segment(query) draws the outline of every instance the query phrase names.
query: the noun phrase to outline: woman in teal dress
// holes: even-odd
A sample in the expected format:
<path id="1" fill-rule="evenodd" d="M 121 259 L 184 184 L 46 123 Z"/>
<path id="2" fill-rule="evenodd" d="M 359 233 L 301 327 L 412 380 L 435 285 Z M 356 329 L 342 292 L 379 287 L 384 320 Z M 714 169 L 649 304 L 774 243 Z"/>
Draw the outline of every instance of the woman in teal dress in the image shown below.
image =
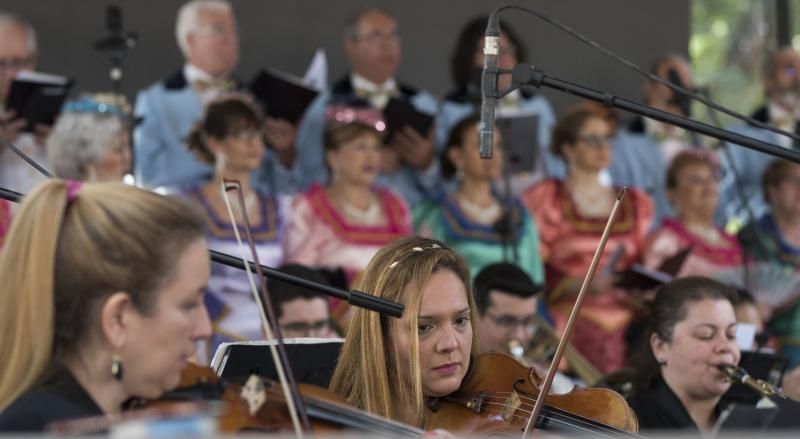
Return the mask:
<path id="1" fill-rule="evenodd" d="M 461 121 L 452 129 L 441 159 L 441 167 L 444 178 L 454 183 L 451 190 L 443 190 L 439 197 L 419 204 L 413 208 L 414 226 L 418 234 L 435 238 L 445 242 L 465 258 L 473 276 L 485 266 L 497 262 L 513 262 L 527 272 L 535 282 L 544 282 L 544 275 L 539 250 L 538 232 L 534 222 L 517 198 L 505 200 L 494 190 L 494 183 L 502 177 L 503 159 L 502 141 L 499 133 L 495 132 L 492 160 L 480 159 L 479 152 L 478 117 L 470 116 Z"/>
<path id="2" fill-rule="evenodd" d="M 776 159 L 768 164 L 762 177 L 762 191 L 770 209 L 766 214 L 750 223 L 739 232 L 738 238 L 748 255 L 756 262 L 763 265 L 774 265 L 776 273 L 779 269 L 800 272 L 800 165 L 780 159 Z M 797 287 L 795 283 L 782 286 L 775 285 L 774 281 L 767 285 L 749 285 L 760 304 L 772 314 L 769 324 L 772 331 L 777 335 L 781 348 L 781 354 L 789 359 L 791 367 L 800 366 L 800 293 L 787 285 Z"/>

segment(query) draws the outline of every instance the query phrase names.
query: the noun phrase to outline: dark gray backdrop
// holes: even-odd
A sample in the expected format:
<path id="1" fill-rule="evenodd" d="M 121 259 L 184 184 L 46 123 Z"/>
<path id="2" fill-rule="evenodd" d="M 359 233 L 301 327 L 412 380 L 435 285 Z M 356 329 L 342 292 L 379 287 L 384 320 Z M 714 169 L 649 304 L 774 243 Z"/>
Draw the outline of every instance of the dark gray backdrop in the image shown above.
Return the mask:
<path id="1" fill-rule="evenodd" d="M 507 2 L 480 0 L 377 1 L 351 0 L 233 0 L 241 31 L 242 58 L 237 76 L 248 80 L 260 66 L 273 66 L 301 75 L 317 47 L 324 47 L 328 53 L 330 82 L 345 73 L 346 65 L 341 47 L 341 24 L 356 7 L 372 4 L 384 6 L 396 14 L 403 40 L 403 59 L 399 76 L 405 81 L 441 96 L 450 89 L 449 56 L 461 25 L 471 18 Z M 108 90 L 112 87 L 107 73 L 109 62 L 107 56 L 91 49 L 93 42 L 107 35 L 105 24 L 105 7 L 112 3 L 122 6 L 125 29 L 139 33 L 139 45 L 129 54 L 123 91 L 132 98 L 137 90 L 173 71 L 182 64 L 174 36 L 174 19 L 181 0 L 4 0 L 0 8 L 20 13 L 29 19 L 38 30 L 40 51 L 39 70 L 69 75 L 77 79 L 76 90 Z M 687 53 L 689 33 L 689 0 L 541 0 L 516 3 L 539 10 L 563 22 L 640 65 L 647 65 L 655 55 L 667 52 Z M 521 35 L 529 46 L 529 61 L 550 73 L 572 81 L 637 99 L 641 98 L 641 78 L 635 74 L 545 23 L 520 12 L 506 11 L 503 16 Z M 575 98 L 545 89 L 545 93 L 560 110 Z"/>

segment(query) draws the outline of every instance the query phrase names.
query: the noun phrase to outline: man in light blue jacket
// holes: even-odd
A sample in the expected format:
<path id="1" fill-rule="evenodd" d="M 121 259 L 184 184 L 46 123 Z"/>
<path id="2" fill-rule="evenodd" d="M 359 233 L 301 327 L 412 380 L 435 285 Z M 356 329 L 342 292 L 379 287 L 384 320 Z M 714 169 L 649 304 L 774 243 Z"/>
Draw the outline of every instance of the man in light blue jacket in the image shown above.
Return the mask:
<path id="1" fill-rule="evenodd" d="M 184 66 L 165 79 L 152 85 L 138 94 L 135 107 L 135 115 L 144 119 L 134 132 L 134 164 L 137 184 L 150 187 L 166 186 L 178 188 L 198 185 L 212 174 L 211 166 L 203 163 L 187 150 L 184 141 L 192 127 L 202 117 L 204 104 L 221 93 L 235 88 L 235 83 L 229 78 L 239 61 L 239 41 L 236 21 L 230 4 L 224 0 L 194 0 L 183 5 L 178 13 L 176 24 L 176 36 L 185 60 Z"/>

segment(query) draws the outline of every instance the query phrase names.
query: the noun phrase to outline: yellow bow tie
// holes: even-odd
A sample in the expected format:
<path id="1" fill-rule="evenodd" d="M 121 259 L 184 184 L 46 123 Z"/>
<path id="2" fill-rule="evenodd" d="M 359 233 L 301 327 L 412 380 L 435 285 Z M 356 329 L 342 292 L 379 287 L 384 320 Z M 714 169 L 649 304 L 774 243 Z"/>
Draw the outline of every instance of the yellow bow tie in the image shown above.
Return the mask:
<path id="1" fill-rule="evenodd" d="M 355 89 L 355 95 L 360 98 L 368 100 L 372 100 L 373 98 L 384 97 L 397 97 L 399 94 L 398 89 L 393 87 L 388 89 L 380 89 L 375 91 L 371 91 L 363 89 Z"/>
<path id="2" fill-rule="evenodd" d="M 225 92 L 233 90 L 235 87 L 235 82 L 229 79 L 206 80 L 197 80 L 192 83 L 192 87 L 199 92 L 203 92 L 211 90 Z"/>

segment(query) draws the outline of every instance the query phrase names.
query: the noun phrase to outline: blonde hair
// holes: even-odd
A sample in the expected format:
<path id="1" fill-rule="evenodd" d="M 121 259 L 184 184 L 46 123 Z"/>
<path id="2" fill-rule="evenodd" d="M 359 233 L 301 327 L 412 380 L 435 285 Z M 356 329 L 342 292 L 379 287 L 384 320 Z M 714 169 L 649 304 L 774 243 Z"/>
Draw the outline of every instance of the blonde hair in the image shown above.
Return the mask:
<path id="1" fill-rule="evenodd" d="M 41 184 L 27 196 L 14 220 L 0 258 L 0 274 L 6 291 L 0 297 L 0 351 L 6 359 L 0 375 L 0 411 L 31 387 L 41 382 L 55 363 L 74 353 L 91 332 L 99 330 L 96 314 L 102 300 L 117 291 L 127 292 L 141 313 L 150 313 L 155 301 L 155 292 L 174 275 L 178 258 L 191 243 L 203 236 L 203 223 L 193 209 L 180 201 L 120 183 L 93 183 L 77 187 L 75 182 L 52 179 Z"/>
<path id="2" fill-rule="evenodd" d="M 421 426 L 424 419 L 425 411 L 421 372 L 419 365 L 419 340 L 416 328 L 423 290 L 433 273 L 441 269 L 451 270 L 464 284 L 470 310 L 473 339 L 472 350 L 476 353 L 478 344 L 475 314 L 476 310 L 472 292 L 469 271 L 462 257 L 439 241 L 418 237 L 409 237 L 396 240 L 380 250 L 371 260 L 362 279 L 356 288 L 383 298 L 405 304 L 405 314 L 411 316 L 410 325 L 407 330 L 411 331 L 411 365 L 400 364 L 398 352 L 389 335 L 391 326 L 400 324 L 400 320 L 396 320 L 362 308 L 354 309 L 347 336 L 330 385 L 330 390 L 344 397 L 352 404 L 368 412 L 389 418 L 396 418 L 399 413 L 410 413 L 413 419 L 400 419 L 405 422 Z M 412 293 L 405 298 L 403 292 L 409 287 Z M 406 382 L 404 377 L 410 378 L 411 382 Z"/>

